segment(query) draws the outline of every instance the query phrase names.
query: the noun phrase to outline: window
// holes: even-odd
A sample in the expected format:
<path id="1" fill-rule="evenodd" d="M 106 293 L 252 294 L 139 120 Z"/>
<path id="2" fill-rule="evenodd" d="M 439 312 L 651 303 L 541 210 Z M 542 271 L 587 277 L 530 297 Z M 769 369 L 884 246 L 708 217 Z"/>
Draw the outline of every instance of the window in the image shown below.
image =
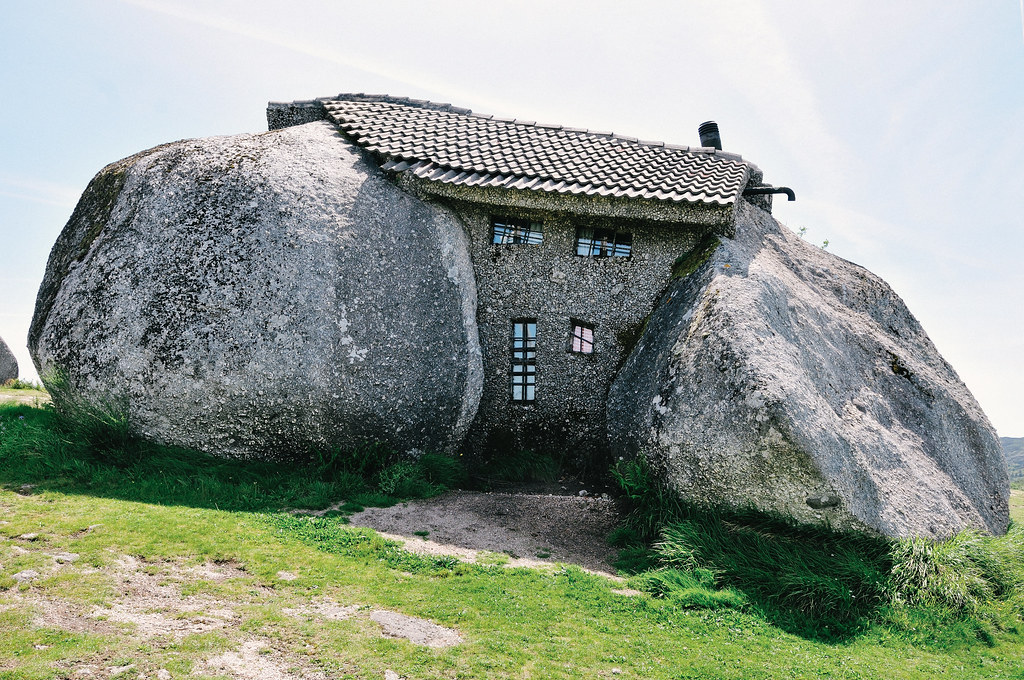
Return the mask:
<path id="1" fill-rule="evenodd" d="M 632 238 L 631 234 L 607 229 L 578 228 L 576 236 L 576 255 L 590 257 L 629 257 L 631 254 Z"/>
<path id="2" fill-rule="evenodd" d="M 591 354 L 594 350 L 594 331 L 593 326 L 574 320 L 571 323 L 571 336 L 570 340 L 569 351 L 574 353 Z"/>
<path id="3" fill-rule="evenodd" d="M 536 320 L 513 320 L 512 354 L 511 363 L 511 378 L 512 400 L 522 402 L 533 402 L 535 398 L 536 376 L 536 349 L 537 327 Z"/>
<path id="4" fill-rule="evenodd" d="M 525 244 L 536 245 L 543 243 L 543 227 L 541 223 L 527 220 L 508 218 L 499 218 L 491 217 L 492 244 Z"/>

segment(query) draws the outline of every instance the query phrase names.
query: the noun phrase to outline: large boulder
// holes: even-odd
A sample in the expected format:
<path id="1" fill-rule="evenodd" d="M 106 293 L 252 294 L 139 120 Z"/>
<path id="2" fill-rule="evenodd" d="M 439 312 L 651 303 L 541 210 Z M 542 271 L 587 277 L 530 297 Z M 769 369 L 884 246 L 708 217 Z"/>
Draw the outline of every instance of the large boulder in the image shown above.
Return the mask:
<path id="1" fill-rule="evenodd" d="M 16 379 L 19 375 L 19 367 L 16 359 L 2 338 L 0 338 L 0 385 L 8 381 Z"/>
<path id="2" fill-rule="evenodd" d="M 608 410 L 612 450 L 619 456 L 643 456 L 677 494 L 696 503 L 762 509 L 808 523 L 900 537 L 913 535 L 940 538 L 967 527 L 1000 534 L 1008 527 L 1008 487 L 1006 467 L 998 438 L 978 404 L 895 293 L 874 274 L 801 240 L 760 210 L 744 203 L 737 208 L 736 239 L 726 239 L 680 261 L 680 274 L 657 304 L 642 336 L 610 390 Z"/>
<path id="3" fill-rule="evenodd" d="M 475 322 L 476 294 L 467 238 L 459 219 L 398 189 L 325 121 L 259 134 L 183 141 L 154 148 L 108 166 L 92 180 L 52 251 L 30 331 L 30 349 L 41 376 L 61 376 L 67 386 L 55 393 L 126 409 L 134 431 L 153 440 L 235 457 L 285 458 L 328 447 L 379 441 L 400 449 L 451 450 L 458 446 L 475 414 L 482 385 L 482 364 Z"/>

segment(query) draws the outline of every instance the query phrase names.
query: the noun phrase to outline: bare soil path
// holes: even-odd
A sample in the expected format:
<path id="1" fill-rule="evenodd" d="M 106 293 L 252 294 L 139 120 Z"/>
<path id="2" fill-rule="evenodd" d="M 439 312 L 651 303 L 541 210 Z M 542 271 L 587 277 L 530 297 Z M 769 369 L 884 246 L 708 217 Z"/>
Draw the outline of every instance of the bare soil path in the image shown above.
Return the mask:
<path id="1" fill-rule="evenodd" d="M 496 555 L 508 555 L 508 566 L 538 566 L 543 564 L 562 563 L 577 565 L 589 571 L 614 576 L 615 571 L 610 564 L 617 552 L 607 544 L 607 535 L 621 521 L 614 502 L 605 498 L 541 494 L 454 491 L 431 499 L 407 502 L 388 508 L 369 508 L 349 518 L 353 525 L 372 528 L 388 537 L 402 541 L 406 550 L 422 553 L 452 555 L 468 561 L 493 561 Z"/>

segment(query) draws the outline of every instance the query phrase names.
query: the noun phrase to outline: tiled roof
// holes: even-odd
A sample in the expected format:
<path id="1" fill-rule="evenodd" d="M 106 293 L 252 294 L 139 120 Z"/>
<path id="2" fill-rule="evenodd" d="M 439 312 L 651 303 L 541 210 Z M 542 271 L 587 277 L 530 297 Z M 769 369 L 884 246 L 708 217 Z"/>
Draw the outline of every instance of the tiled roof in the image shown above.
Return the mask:
<path id="1" fill-rule="evenodd" d="M 660 201 L 732 205 L 747 181 L 749 168 L 738 155 L 707 148 L 670 145 L 592 131 L 481 115 L 449 105 L 372 95 L 340 95 L 336 98 L 319 99 L 328 115 L 352 141 L 377 155 L 384 170 L 410 173 L 425 180 L 478 187 L 498 187 L 560 193 L 649 199 Z"/>

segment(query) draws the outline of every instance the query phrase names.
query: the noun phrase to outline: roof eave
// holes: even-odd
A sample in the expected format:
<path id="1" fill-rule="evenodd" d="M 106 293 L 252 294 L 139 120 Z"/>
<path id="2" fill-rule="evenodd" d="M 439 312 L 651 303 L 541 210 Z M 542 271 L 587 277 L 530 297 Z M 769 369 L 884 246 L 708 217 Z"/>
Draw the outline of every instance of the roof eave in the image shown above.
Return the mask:
<path id="1" fill-rule="evenodd" d="M 625 197 L 559 193 L 539 190 L 470 186 L 423 179 L 408 172 L 398 172 L 396 178 L 398 185 L 415 195 L 451 199 L 490 206 L 508 207 L 559 212 L 585 216 L 684 224 L 706 227 L 723 236 L 733 236 L 736 199 L 722 204 L 698 202 L 656 200 Z"/>

